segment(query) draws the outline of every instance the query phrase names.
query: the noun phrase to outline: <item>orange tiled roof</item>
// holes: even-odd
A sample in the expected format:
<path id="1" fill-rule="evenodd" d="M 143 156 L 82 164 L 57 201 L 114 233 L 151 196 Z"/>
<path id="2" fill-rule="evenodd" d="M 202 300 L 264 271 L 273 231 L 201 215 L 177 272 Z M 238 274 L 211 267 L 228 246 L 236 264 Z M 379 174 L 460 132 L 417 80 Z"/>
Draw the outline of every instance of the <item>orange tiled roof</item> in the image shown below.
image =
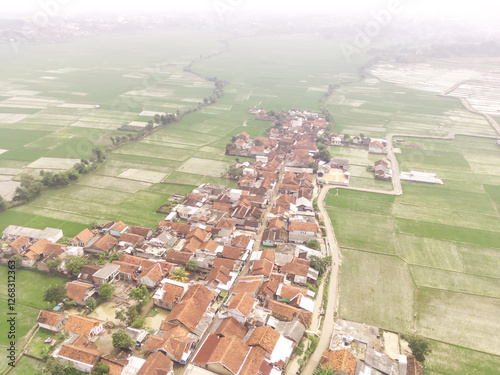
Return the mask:
<path id="1" fill-rule="evenodd" d="M 77 242 L 82 242 L 86 243 L 87 242 L 95 236 L 95 234 L 87 228 L 86 228 L 78 234 L 71 240 Z"/>
<path id="2" fill-rule="evenodd" d="M 326 367 L 330 367 L 337 371 L 344 371 L 348 375 L 355 375 L 357 360 L 355 356 L 346 350 L 337 350 L 333 351 L 328 351 L 323 354 L 320 361 L 321 366 Z"/>
<path id="3" fill-rule="evenodd" d="M 93 285 L 80 282 L 68 282 L 66 286 L 67 294 L 70 299 L 78 301 L 83 301 L 86 295 L 86 293 L 89 289 L 93 289 L 96 287 Z"/>
<path id="4" fill-rule="evenodd" d="M 37 319 L 37 322 L 43 324 L 50 325 L 48 326 L 56 327 L 64 316 L 63 314 L 57 312 L 46 310 L 41 310 Z"/>
<path id="5" fill-rule="evenodd" d="M 104 353 L 98 350 L 87 348 L 82 346 L 78 346 L 69 344 L 63 344 L 58 354 L 59 356 L 67 358 L 93 366 L 96 365 L 100 358 Z"/>
<path id="6" fill-rule="evenodd" d="M 266 325 L 267 326 L 262 326 L 255 328 L 247 342 L 247 345 L 252 346 L 259 346 L 263 348 L 267 352 L 270 354 L 272 353 L 277 342 L 280 337 L 279 333 L 271 327 Z"/>
<path id="7" fill-rule="evenodd" d="M 214 333 L 219 336 L 223 336 L 227 337 L 232 336 L 237 336 L 242 340 L 248 331 L 248 330 L 244 325 L 239 322 L 233 317 L 229 317 L 222 320 L 222 321 L 217 328 Z"/>
<path id="8" fill-rule="evenodd" d="M 146 360 L 146 361 L 141 368 L 137 373 L 137 375 L 163 375 L 167 374 L 171 371 L 173 367 L 173 363 L 166 355 L 159 351 L 149 355 Z"/>
<path id="9" fill-rule="evenodd" d="M 232 300 L 227 309 L 228 310 L 236 310 L 243 314 L 247 318 L 257 301 L 256 299 L 252 297 L 247 293 L 241 293 L 234 296 Z"/>
<path id="10" fill-rule="evenodd" d="M 64 330 L 78 334 L 84 336 L 89 336 L 91 332 L 92 328 L 96 327 L 103 323 L 103 321 L 96 319 L 79 315 L 70 315 L 64 327 Z"/>
<path id="11" fill-rule="evenodd" d="M 23 236 L 19 237 L 8 245 L 19 252 L 22 248 L 30 242 L 29 238 L 25 237 L 26 236 Z"/>

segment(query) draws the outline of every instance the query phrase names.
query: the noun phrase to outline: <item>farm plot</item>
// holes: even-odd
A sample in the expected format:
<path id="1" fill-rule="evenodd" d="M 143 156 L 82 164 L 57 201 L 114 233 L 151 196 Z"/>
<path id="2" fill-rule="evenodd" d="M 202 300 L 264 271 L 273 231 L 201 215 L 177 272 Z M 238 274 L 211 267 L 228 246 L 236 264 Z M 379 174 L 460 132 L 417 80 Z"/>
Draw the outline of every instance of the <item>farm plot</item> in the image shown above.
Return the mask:
<path id="1" fill-rule="evenodd" d="M 72 168 L 74 164 L 78 163 L 80 160 L 78 159 L 60 158 L 43 157 L 31 163 L 26 168 L 37 169 L 51 169 L 66 170 Z"/>
<path id="2" fill-rule="evenodd" d="M 337 236 L 339 244 L 343 247 L 347 247 L 390 254 L 395 254 L 395 241 L 393 229 L 393 218 L 387 215 L 382 215 L 365 213 L 343 209 L 336 208 L 327 210 L 328 212 Z"/>
<path id="3" fill-rule="evenodd" d="M 195 158 L 191 158 L 178 168 L 177 169 L 178 172 L 182 172 L 207 176 L 217 177 L 221 177 L 227 170 L 230 165 L 229 162 L 218 161 L 205 159 Z"/>
<path id="4" fill-rule="evenodd" d="M 342 249 L 343 258 L 340 279 L 340 291 L 341 295 L 339 315 L 344 318 L 402 332 L 407 332 L 412 328 L 413 310 L 413 283 L 407 265 L 396 257 L 392 256 L 346 249 Z"/>
<path id="5" fill-rule="evenodd" d="M 446 342 L 456 345 L 477 350 L 491 354 L 500 355 L 500 337 L 491 333 L 500 331 L 500 321 L 492 318 L 500 315 L 500 299 L 448 291 L 423 288 L 419 288 L 417 292 L 417 322 L 419 332 L 430 338 L 442 340 L 446 337 Z"/>
<path id="6" fill-rule="evenodd" d="M 121 178 L 152 183 L 160 183 L 164 179 L 166 175 L 164 173 L 144 170 L 134 169 L 127 169 L 127 170 L 119 174 L 117 177 Z"/>

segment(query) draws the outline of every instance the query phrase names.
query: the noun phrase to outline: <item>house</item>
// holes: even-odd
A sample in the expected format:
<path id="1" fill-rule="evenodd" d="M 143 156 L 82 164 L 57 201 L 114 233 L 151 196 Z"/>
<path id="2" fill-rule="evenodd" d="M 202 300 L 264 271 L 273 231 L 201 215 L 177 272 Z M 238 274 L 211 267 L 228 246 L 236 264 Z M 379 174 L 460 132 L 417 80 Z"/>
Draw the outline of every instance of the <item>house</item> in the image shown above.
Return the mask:
<path id="1" fill-rule="evenodd" d="M 205 340 L 193 359 L 193 363 L 216 374 L 225 375 L 239 374 L 248 356 L 250 349 L 248 345 L 243 342 L 238 336 L 220 337 L 214 334 L 210 334 Z"/>
<path id="2" fill-rule="evenodd" d="M 300 322 L 298 318 L 297 318 L 290 322 L 280 321 L 275 327 L 276 331 L 282 336 L 292 341 L 297 345 L 302 339 L 306 329 L 304 325 Z"/>
<path id="3" fill-rule="evenodd" d="M 94 336 L 98 335 L 104 331 L 103 324 L 104 322 L 100 320 L 80 315 L 70 315 L 67 321 L 64 326 L 64 330 L 75 334 L 80 335 L 89 339 Z"/>
<path id="4" fill-rule="evenodd" d="M 238 247 L 244 249 L 251 249 L 251 245 L 253 244 L 252 238 L 250 236 L 244 235 L 239 235 L 235 237 L 231 243 L 231 246 Z"/>
<path id="5" fill-rule="evenodd" d="M 375 179 L 381 180 L 388 181 L 392 180 L 392 170 L 389 168 L 389 164 L 384 160 L 380 160 L 374 163 L 374 171 Z"/>
<path id="6" fill-rule="evenodd" d="M 90 242 L 95 236 L 95 235 L 92 231 L 87 228 L 86 228 L 74 237 L 72 238 L 70 242 L 72 246 L 77 246 L 84 247 L 88 246 Z"/>
<path id="7" fill-rule="evenodd" d="M 170 360 L 177 362 L 181 364 L 186 364 L 193 351 L 197 341 L 196 336 L 190 333 L 190 331 L 182 325 L 176 324 L 163 320 L 158 331 L 157 331 L 155 335 L 149 337 L 146 343 L 146 350 L 154 353 L 157 352 L 162 353 L 167 356 Z"/>
<path id="8" fill-rule="evenodd" d="M 193 238 L 197 239 L 200 243 L 202 243 L 209 240 L 211 236 L 211 234 L 199 228 L 194 229 L 196 230 L 191 231 L 187 234 L 186 239 L 189 240 Z"/>
<path id="9" fill-rule="evenodd" d="M 386 148 L 380 141 L 376 140 L 371 140 L 373 141 L 369 143 L 369 151 L 367 152 L 374 154 L 383 154 L 387 153 Z"/>
<path id="10" fill-rule="evenodd" d="M 16 239 L 10 243 L 4 252 L 6 255 L 10 255 L 21 254 L 24 250 L 28 248 L 31 244 L 30 239 L 24 236 L 21 236 Z"/>
<path id="11" fill-rule="evenodd" d="M 293 222 L 289 224 L 289 241 L 296 243 L 306 243 L 308 240 L 317 238 L 318 226 L 315 224 L 309 223 Z"/>
<path id="12" fill-rule="evenodd" d="M 270 275 L 273 269 L 274 264 L 270 261 L 267 259 L 260 259 L 256 261 L 255 261 L 252 266 L 252 271 L 248 274 L 253 275 L 261 275 L 265 277 L 265 278 L 269 278 Z"/>
<path id="13" fill-rule="evenodd" d="M 239 260 L 242 255 L 242 254 L 246 251 L 238 247 L 230 246 L 224 246 L 221 254 L 223 258 L 234 260 Z"/>
<path id="14" fill-rule="evenodd" d="M 272 299 L 275 295 L 280 284 L 281 283 L 277 280 L 275 279 L 271 279 L 262 284 L 262 285 L 258 293 L 259 298 L 264 299 L 268 298 Z"/>
<path id="15" fill-rule="evenodd" d="M 321 358 L 320 363 L 322 367 L 330 367 L 337 371 L 342 371 L 348 375 L 355 375 L 357 362 L 357 358 L 347 350 L 337 350 L 333 351 L 328 351 L 324 353 Z"/>
<path id="16" fill-rule="evenodd" d="M 40 327 L 54 332 L 58 332 L 62 329 L 67 318 L 64 314 L 58 312 L 47 310 L 41 310 L 37 318 L 37 322 Z"/>
<path id="17" fill-rule="evenodd" d="M 146 239 L 149 239 L 153 234 L 153 230 L 150 228 L 143 227 L 137 226 L 131 226 L 127 233 L 132 234 L 138 235 Z"/>
<path id="18" fill-rule="evenodd" d="M 169 322 L 176 324 L 181 324 L 191 332 L 196 332 L 201 333 L 197 329 L 212 301 L 215 296 L 211 290 L 200 284 L 196 284 L 189 287 L 182 300 L 172 310 L 166 319 Z"/>
<path id="19" fill-rule="evenodd" d="M 90 373 L 93 371 L 94 367 L 105 353 L 98 350 L 96 345 L 92 343 L 88 346 L 68 344 L 63 344 L 58 352 L 54 353 L 54 357 L 58 358 L 63 365 L 69 363 L 77 370 L 86 373 Z"/>
<path id="20" fill-rule="evenodd" d="M 23 255 L 23 259 L 22 264 L 25 267 L 32 267 L 38 259 L 40 259 L 47 245 L 52 243 L 48 240 L 43 238 L 34 243 L 28 247 L 26 251 Z"/>
<path id="21" fill-rule="evenodd" d="M 110 234 L 105 234 L 97 239 L 87 247 L 84 248 L 85 252 L 100 254 L 108 253 L 114 249 L 114 247 L 118 244 L 118 240 Z"/>
<path id="22" fill-rule="evenodd" d="M 312 317 L 312 313 L 297 308 L 286 304 L 281 302 L 275 301 L 270 299 L 266 299 L 264 304 L 267 309 L 271 310 L 272 316 L 281 321 L 287 322 L 291 322 L 298 318 L 300 323 L 306 327 L 309 327 Z"/>
<path id="23" fill-rule="evenodd" d="M 169 279 L 165 279 L 162 286 L 156 291 L 153 298 L 155 305 L 167 309 L 172 310 L 175 306 L 182 298 L 188 289 L 189 284 L 183 283 Z"/>
<path id="24" fill-rule="evenodd" d="M 193 254 L 189 252 L 170 250 L 169 250 L 165 253 L 164 258 L 169 262 L 171 262 L 176 264 L 185 265 L 192 258 Z"/>
<path id="25" fill-rule="evenodd" d="M 129 226 L 124 223 L 120 221 L 118 222 L 114 222 L 112 221 L 107 224 L 102 228 L 102 232 L 119 238 L 122 234 L 127 232 L 129 230 Z"/>
<path id="26" fill-rule="evenodd" d="M 314 211 L 313 204 L 310 200 L 304 197 L 298 197 L 296 201 L 296 207 L 298 211 L 312 212 Z"/>
<path id="27" fill-rule="evenodd" d="M 281 229 L 279 230 L 266 230 L 263 234 L 262 241 L 262 245 L 265 246 L 271 247 L 275 247 L 279 244 L 283 243 L 287 243 L 289 240 L 289 235 L 288 231 Z"/>
<path id="28" fill-rule="evenodd" d="M 231 274 L 230 270 L 223 266 L 213 267 L 207 276 L 205 280 L 205 285 L 215 288 L 224 290 L 228 290 L 232 284 L 231 282 L 233 278 Z"/>
<path id="29" fill-rule="evenodd" d="M 239 322 L 243 324 L 245 323 L 250 313 L 253 309 L 256 304 L 257 304 L 257 300 L 249 295 L 248 293 L 241 293 L 234 296 L 231 301 L 225 312 L 220 316 L 229 317 L 233 317 Z"/>
<path id="30" fill-rule="evenodd" d="M 273 351 L 281 335 L 273 328 L 267 325 L 255 328 L 250 337 L 246 342 L 249 347 L 258 346 L 265 350 L 269 354 L 273 353 Z"/>
<path id="31" fill-rule="evenodd" d="M 97 289 L 94 285 L 85 283 L 77 282 L 68 282 L 66 285 L 67 295 L 75 304 L 83 306 L 85 305 L 88 299 L 93 297 L 96 292 L 97 294 Z"/>
<path id="32" fill-rule="evenodd" d="M 245 293 L 250 295 L 251 297 L 256 298 L 259 290 L 260 290 L 262 283 L 263 285 L 264 277 L 261 275 L 252 275 L 246 274 L 248 275 L 243 276 L 239 279 L 232 292 L 232 294 L 236 295 Z"/>
<path id="33" fill-rule="evenodd" d="M 242 324 L 232 317 L 228 317 L 230 318 L 221 319 L 219 324 L 213 333 L 219 337 L 228 337 L 235 336 L 243 339 L 248 331 L 248 329 Z"/>
<path id="34" fill-rule="evenodd" d="M 79 280 L 92 284 L 94 283 L 93 274 L 100 270 L 103 266 L 90 265 L 86 265 L 82 267 L 80 272 L 78 276 L 78 280 Z"/>
<path id="35" fill-rule="evenodd" d="M 214 268 L 222 266 L 223 266 L 228 269 L 228 270 L 233 271 L 235 267 L 235 261 L 230 259 L 221 258 L 217 258 L 214 260 L 213 267 Z"/>
<path id="36" fill-rule="evenodd" d="M 105 283 L 112 283 L 118 278 L 120 266 L 116 264 L 110 263 L 111 264 L 107 264 L 92 275 L 93 280 L 95 284 L 99 285 L 103 285 Z"/>
<path id="37" fill-rule="evenodd" d="M 164 275 L 164 272 L 161 265 L 158 262 L 153 265 L 148 267 L 144 267 L 144 269 L 141 269 L 141 273 L 137 277 L 137 281 L 139 284 L 143 284 L 147 286 L 147 287 L 151 289 L 157 287 L 161 281 Z"/>
<path id="38" fill-rule="evenodd" d="M 223 217 L 217 224 L 216 226 L 219 230 L 218 237 L 229 237 L 231 234 L 235 229 L 237 224 L 236 221 L 228 218 Z"/>
<path id="39" fill-rule="evenodd" d="M 156 352 L 151 354 L 147 357 L 146 361 L 140 369 L 136 374 L 139 375 L 173 375 L 173 363 L 166 355 L 161 352 Z"/>
<path id="40" fill-rule="evenodd" d="M 342 169 L 345 172 L 349 170 L 349 160 L 344 158 L 339 158 L 336 157 L 332 158 L 329 164 L 332 168 Z"/>

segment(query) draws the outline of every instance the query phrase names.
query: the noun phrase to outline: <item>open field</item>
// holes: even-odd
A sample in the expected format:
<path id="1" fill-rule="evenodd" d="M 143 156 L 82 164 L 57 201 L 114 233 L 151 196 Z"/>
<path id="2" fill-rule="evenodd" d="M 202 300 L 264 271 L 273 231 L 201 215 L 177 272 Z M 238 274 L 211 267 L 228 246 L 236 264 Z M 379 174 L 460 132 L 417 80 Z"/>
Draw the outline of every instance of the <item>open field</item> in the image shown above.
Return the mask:
<path id="1" fill-rule="evenodd" d="M 496 140 L 458 137 L 454 141 L 424 140 L 413 138 L 406 139 L 413 147 L 402 147 L 402 154 L 397 154 L 401 170 L 418 169 L 436 173 L 444 181 L 443 186 L 403 182 L 403 195 L 396 197 L 351 191 L 331 190 L 326 200 L 340 246 L 350 248 L 342 250 L 343 260 L 341 276 L 340 317 L 374 324 L 385 328 L 409 332 L 414 331 L 435 341 L 438 351 L 429 355 L 429 369 L 431 374 L 491 373 L 492 363 L 499 363 L 499 336 L 491 333 L 500 330 L 494 317 L 500 315 L 500 250 L 499 183 L 483 183 L 496 173 Z M 366 294 L 371 291 L 384 303 L 390 298 L 385 296 L 388 284 L 401 291 L 410 289 L 405 295 L 410 301 L 403 299 L 390 309 L 384 310 Z M 447 366 L 444 359 L 457 352 L 463 352 L 467 359 L 462 359 Z M 410 316 L 406 326 L 394 316 L 394 308 L 402 316 Z M 397 272 L 385 270 L 384 266 L 396 262 L 400 265 Z M 470 165 L 471 160 L 486 167 L 477 173 Z M 377 254 L 385 249 L 393 249 L 393 257 Z M 489 364 L 473 365 L 479 358 L 488 358 Z M 477 158 L 474 153 L 477 148 L 482 158 Z M 392 258 L 391 262 L 378 259 Z M 370 303 L 360 302 L 369 299 Z"/>

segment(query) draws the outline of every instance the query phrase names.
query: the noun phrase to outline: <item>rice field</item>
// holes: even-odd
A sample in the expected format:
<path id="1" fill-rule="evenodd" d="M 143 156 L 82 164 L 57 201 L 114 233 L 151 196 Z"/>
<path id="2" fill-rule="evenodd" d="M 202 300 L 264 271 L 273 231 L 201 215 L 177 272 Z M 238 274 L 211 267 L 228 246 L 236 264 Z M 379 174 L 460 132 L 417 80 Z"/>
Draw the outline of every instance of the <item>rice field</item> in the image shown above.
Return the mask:
<path id="1" fill-rule="evenodd" d="M 340 245 L 343 259 L 340 281 L 340 316 L 402 332 L 416 332 L 433 340 L 433 353 L 428 356 L 429 374 L 481 373 L 496 373 L 492 370 L 499 361 L 499 336 L 490 333 L 500 331 L 495 317 L 500 315 L 500 250 L 499 183 L 487 183 L 495 173 L 497 145 L 495 139 L 479 139 L 460 136 L 452 141 L 407 138 L 413 147 L 401 147 L 402 153 L 397 155 L 401 170 L 418 169 L 437 173 L 438 177 L 443 179 L 443 186 L 403 182 L 403 195 L 398 197 L 343 190 L 331 190 L 325 201 Z M 457 352 L 464 353 L 465 359 L 461 358 L 448 365 L 444 360 Z M 485 166 L 478 173 L 470 166 L 472 161 Z M 393 297 L 393 293 L 404 293 L 400 301 Z M 488 364 L 475 363 L 481 358 L 488 358 Z M 388 292 L 388 284 L 396 290 Z"/>

